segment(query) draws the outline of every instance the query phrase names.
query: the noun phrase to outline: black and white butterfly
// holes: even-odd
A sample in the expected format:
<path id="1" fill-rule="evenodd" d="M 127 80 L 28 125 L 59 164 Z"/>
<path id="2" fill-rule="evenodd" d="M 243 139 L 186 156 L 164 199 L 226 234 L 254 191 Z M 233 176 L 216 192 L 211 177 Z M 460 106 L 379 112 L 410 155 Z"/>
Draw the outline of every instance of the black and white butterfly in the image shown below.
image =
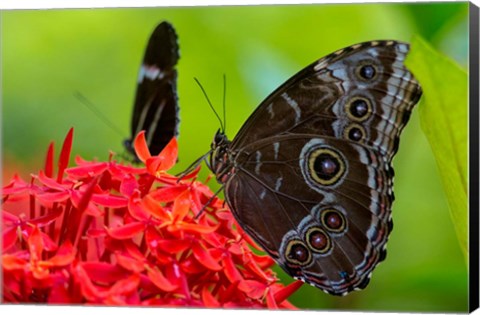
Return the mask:
<path id="1" fill-rule="evenodd" d="M 344 295 L 351 291 L 365 288 L 375 267 L 386 257 L 386 243 L 393 226 L 391 208 L 394 200 L 392 159 L 397 151 L 400 135 L 422 93 L 420 85 L 404 65 L 404 60 L 409 49 L 407 44 L 390 40 L 356 44 L 337 51 L 315 62 L 292 77 L 266 98 L 247 120 L 233 140 L 229 141 L 223 131 L 218 131 L 211 146 L 209 166 L 223 186 L 227 203 L 240 226 L 290 275 L 334 295 Z"/>
<path id="2" fill-rule="evenodd" d="M 139 71 L 137 88 L 131 122 L 131 131 L 130 138 L 123 142 L 127 150 L 135 156 L 132 144 L 133 139 L 140 131 L 144 130 L 148 146 L 152 155 L 158 154 L 168 143 L 173 136 L 178 136 L 179 122 L 179 111 L 177 91 L 177 72 L 175 67 L 180 57 L 179 52 L 178 39 L 175 30 L 171 24 L 164 21 L 157 26 L 153 32 L 148 42 L 142 64 Z"/>

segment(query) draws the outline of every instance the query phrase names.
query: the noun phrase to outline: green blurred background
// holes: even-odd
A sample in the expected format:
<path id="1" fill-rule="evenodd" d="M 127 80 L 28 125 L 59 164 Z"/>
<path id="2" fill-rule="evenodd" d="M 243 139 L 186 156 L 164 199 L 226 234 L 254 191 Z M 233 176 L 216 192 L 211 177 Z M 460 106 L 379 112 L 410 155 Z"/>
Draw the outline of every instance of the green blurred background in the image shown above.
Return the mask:
<path id="1" fill-rule="evenodd" d="M 182 170 L 197 157 L 206 152 L 219 125 L 193 78 L 198 77 L 214 104 L 221 111 L 223 92 L 223 73 L 227 76 L 227 109 L 228 133 L 231 139 L 257 105 L 282 82 L 315 60 L 342 47 L 367 40 L 390 39 L 409 41 L 412 35 L 419 34 L 465 68 L 467 61 L 468 39 L 468 3 L 392 4 L 322 5 L 121 9 L 43 10 L 2 12 L 2 118 L 4 179 L 16 171 L 25 177 L 41 168 L 48 143 L 53 140 L 57 143 L 57 152 L 70 126 L 75 128 L 73 153 L 84 158 L 106 160 L 110 150 L 123 153 L 122 140 L 129 136 L 129 126 L 138 70 L 149 34 L 160 21 L 167 20 L 174 25 L 179 36 L 181 52 L 178 87 L 181 110 L 180 161 L 174 171 Z M 396 201 L 393 206 L 394 229 L 389 240 L 387 260 L 377 267 L 367 289 L 342 297 L 329 296 L 317 289 L 305 285 L 290 299 L 299 308 L 398 311 L 467 311 L 467 293 L 468 277 L 466 260 L 461 254 L 430 148 L 419 126 L 418 115 L 414 110 L 411 121 L 403 133 L 399 152 L 394 160 Z M 76 90 L 86 96 L 123 131 L 123 135 L 117 134 L 73 96 Z M 285 284 L 293 281 L 280 270 L 276 269 Z M 208 173 L 205 166 L 201 177 L 206 178 Z"/>

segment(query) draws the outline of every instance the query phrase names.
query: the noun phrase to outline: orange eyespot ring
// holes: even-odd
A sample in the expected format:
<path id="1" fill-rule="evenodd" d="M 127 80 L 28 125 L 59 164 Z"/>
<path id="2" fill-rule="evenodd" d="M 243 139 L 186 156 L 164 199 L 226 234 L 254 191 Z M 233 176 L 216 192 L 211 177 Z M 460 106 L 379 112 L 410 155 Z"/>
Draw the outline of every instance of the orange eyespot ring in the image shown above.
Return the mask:
<path id="1" fill-rule="evenodd" d="M 315 150 L 309 154 L 308 161 L 308 168 L 311 178 L 319 184 L 326 186 L 332 185 L 338 182 L 345 173 L 346 171 L 345 163 L 339 153 L 329 148 L 322 147 Z"/>
<path id="2" fill-rule="evenodd" d="M 345 106 L 345 110 L 349 119 L 360 122 L 367 120 L 371 116 L 373 111 L 372 108 L 372 102 L 365 97 L 357 96 L 348 101 Z"/>
<path id="3" fill-rule="evenodd" d="M 371 81 L 375 79 L 378 75 L 378 71 L 376 66 L 370 63 L 366 62 L 364 62 L 356 69 L 356 73 L 358 78 L 364 81 Z"/>
<path id="4" fill-rule="evenodd" d="M 301 241 L 297 239 L 292 239 L 287 243 L 285 251 L 285 259 L 290 263 L 294 265 L 302 266 L 306 266 L 310 264 L 312 260 L 312 256 L 310 251 L 305 244 Z"/>
<path id="5" fill-rule="evenodd" d="M 328 231 L 334 233 L 341 233 L 345 231 L 346 227 L 346 220 L 344 214 L 340 211 L 336 209 L 333 208 L 323 209 L 320 215 L 320 220 L 322 224 L 327 230 Z"/>
<path id="6" fill-rule="evenodd" d="M 366 137 L 366 133 L 364 127 L 359 124 L 353 123 L 349 125 L 344 129 L 344 137 L 349 140 L 357 142 L 359 142 L 365 139 Z"/>
<path id="7" fill-rule="evenodd" d="M 331 239 L 327 233 L 318 227 L 311 227 L 305 232 L 305 237 L 307 244 L 312 251 L 316 253 L 323 254 L 327 253 L 332 247 Z"/>

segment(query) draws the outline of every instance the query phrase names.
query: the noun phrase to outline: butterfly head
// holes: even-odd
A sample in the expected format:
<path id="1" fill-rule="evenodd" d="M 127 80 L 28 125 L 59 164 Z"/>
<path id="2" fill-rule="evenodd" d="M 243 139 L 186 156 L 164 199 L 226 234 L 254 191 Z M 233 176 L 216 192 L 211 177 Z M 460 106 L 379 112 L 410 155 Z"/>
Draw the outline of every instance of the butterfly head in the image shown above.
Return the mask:
<path id="1" fill-rule="evenodd" d="M 220 128 L 217 132 L 211 145 L 209 167 L 215 174 L 219 182 L 224 183 L 227 179 L 230 172 L 232 168 L 232 164 L 230 160 L 229 148 L 230 142 L 227 137 Z"/>
<path id="2" fill-rule="evenodd" d="M 123 144 L 126 150 L 133 155 L 135 155 L 135 152 L 133 147 L 133 143 L 132 139 L 125 139 L 123 142 Z"/>

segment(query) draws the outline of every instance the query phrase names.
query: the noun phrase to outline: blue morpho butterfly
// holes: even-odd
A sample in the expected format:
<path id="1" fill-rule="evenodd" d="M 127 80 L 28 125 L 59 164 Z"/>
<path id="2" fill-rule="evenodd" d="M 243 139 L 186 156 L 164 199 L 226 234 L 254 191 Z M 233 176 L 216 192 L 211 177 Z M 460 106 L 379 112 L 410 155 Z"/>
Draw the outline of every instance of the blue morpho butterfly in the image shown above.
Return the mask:
<path id="1" fill-rule="evenodd" d="M 210 151 L 200 159 L 210 156 L 207 163 L 224 190 L 226 200 L 237 222 L 288 274 L 333 295 L 345 295 L 351 291 L 365 288 L 375 267 L 386 258 L 386 244 L 393 225 L 391 209 L 394 200 L 392 160 L 399 147 L 399 137 L 422 93 L 421 87 L 410 71 L 404 66 L 404 60 L 409 50 L 408 44 L 390 40 L 379 40 L 356 44 L 336 51 L 306 67 L 284 83 L 265 99 L 248 118 L 232 141 L 228 140 L 222 127 L 215 136 Z"/>
<path id="2" fill-rule="evenodd" d="M 176 83 L 177 85 L 177 72 L 175 67 L 179 59 L 179 49 L 177 37 L 175 30 L 171 24 L 165 21 L 157 26 L 153 32 L 148 42 L 142 64 L 139 71 L 137 88 L 131 122 L 131 131 L 130 138 L 124 141 L 124 145 L 128 152 L 135 156 L 134 150 L 132 146 L 132 142 L 134 138 L 140 131 L 144 130 L 147 142 L 150 152 L 154 155 L 158 154 L 167 145 L 171 138 L 178 135 L 179 119 L 179 110 Z"/>

